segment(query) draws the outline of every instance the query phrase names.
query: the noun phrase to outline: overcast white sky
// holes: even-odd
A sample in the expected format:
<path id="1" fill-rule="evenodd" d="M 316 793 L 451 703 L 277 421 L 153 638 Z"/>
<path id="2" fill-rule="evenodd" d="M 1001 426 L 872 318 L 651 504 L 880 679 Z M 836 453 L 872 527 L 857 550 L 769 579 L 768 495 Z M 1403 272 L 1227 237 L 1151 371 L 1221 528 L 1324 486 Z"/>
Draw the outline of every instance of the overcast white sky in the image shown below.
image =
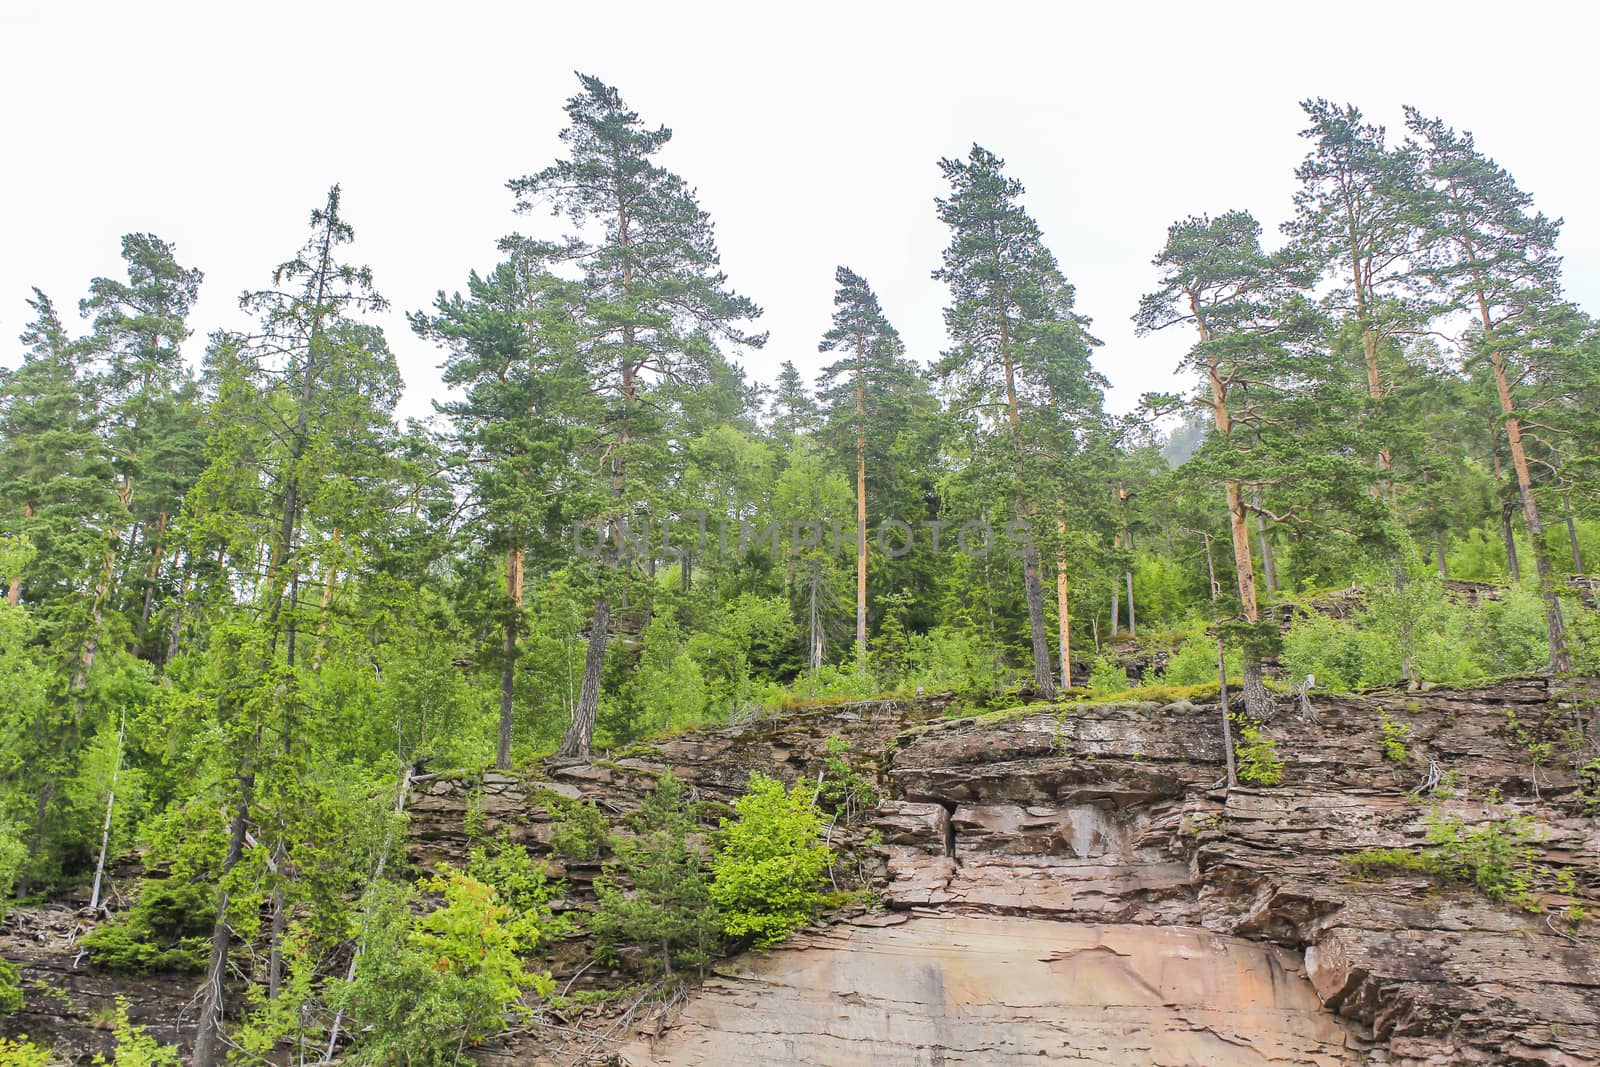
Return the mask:
<path id="1" fill-rule="evenodd" d="M 1560 3 L 1096 4 L 995 2 L 603 3 L 81 3 L 68 0 L 0 0 L 0 364 L 15 365 L 30 285 L 41 286 L 71 318 L 92 275 L 120 275 L 119 235 L 148 230 L 176 244 L 180 261 L 205 270 L 192 355 L 214 327 L 245 324 L 236 300 L 303 242 L 308 212 L 337 180 L 358 239 L 352 258 L 370 265 L 393 308 L 383 321 L 409 384 L 402 413 L 426 416 L 437 390 L 437 353 L 412 335 L 402 317 L 496 260 L 495 239 L 512 230 L 555 226 L 555 220 L 516 218 L 504 183 L 553 159 L 575 68 L 611 81 L 645 120 L 676 131 L 662 161 L 696 185 L 715 222 L 732 284 L 764 306 L 770 344 L 744 361 L 753 378 L 770 381 L 785 357 L 811 375 L 831 308 L 833 267 L 844 262 L 869 278 L 914 355 L 926 362 L 942 347 L 943 288 L 929 278 L 946 240 L 931 203 L 942 190 L 935 161 L 981 143 L 1006 159 L 1105 345 L 1097 358 L 1123 411 L 1145 390 L 1167 388 L 1187 338 L 1134 338 L 1130 320 L 1170 221 L 1191 213 L 1250 208 L 1270 231 L 1286 216 L 1301 148 L 1299 99 L 1319 95 L 1354 103 L 1395 130 L 1406 102 L 1469 130 L 1564 227 L 1569 295 L 1600 312 L 1600 205 L 1595 202 L 1597 8 Z"/>

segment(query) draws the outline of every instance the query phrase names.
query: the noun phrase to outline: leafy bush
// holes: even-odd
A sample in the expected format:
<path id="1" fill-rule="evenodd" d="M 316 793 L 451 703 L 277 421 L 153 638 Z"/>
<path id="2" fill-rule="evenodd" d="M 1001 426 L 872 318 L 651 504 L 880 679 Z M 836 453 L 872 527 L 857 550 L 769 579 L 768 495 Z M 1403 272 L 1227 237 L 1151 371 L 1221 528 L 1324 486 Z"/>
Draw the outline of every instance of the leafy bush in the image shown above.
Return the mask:
<path id="1" fill-rule="evenodd" d="M 49 1067 L 51 1060 L 50 1049 L 28 1041 L 27 1035 L 22 1035 L 16 1039 L 0 1036 L 0 1063 L 10 1067 Z"/>
<path id="2" fill-rule="evenodd" d="M 1392 719 L 1386 711 L 1382 711 L 1379 726 L 1383 753 L 1385 758 L 1393 762 L 1404 763 L 1408 755 L 1407 742 L 1411 735 L 1411 729 L 1409 725 Z"/>
<path id="3" fill-rule="evenodd" d="M 1259 726 L 1235 713 L 1234 718 L 1238 735 L 1235 746 L 1238 763 L 1238 777 L 1243 782 L 1268 787 L 1280 785 L 1283 775 L 1283 763 L 1277 753 L 1274 739 L 1263 736 L 1260 732 Z"/>
<path id="4" fill-rule="evenodd" d="M 1088 686 L 1091 692 L 1097 695 L 1105 695 L 1122 692 L 1129 688 L 1128 676 L 1124 667 L 1113 658 L 1103 655 L 1098 655 L 1093 662 Z"/>
<path id="5" fill-rule="evenodd" d="M 1539 670 L 1548 663 L 1549 651 L 1545 606 L 1536 583 L 1532 579 L 1504 588 L 1498 601 L 1483 601 L 1477 609 L 1476 641 L 1475 647 L 1488 675 L 1495 676 L 1523 673 Z"/>
<path id="6" fill-rule="evenodd" d="M 670 974 L 674 967 L 698 967 L 710 960 L 720 944 L 721 920 L 711 898 L 702 849 L 691 840 L 697 825 L 681 782 L 670 771 L 664 774 L 629 825 L 635 836 L 615 838 L 616 861 L 607 864 L 595 887 L 599 903 L 589 923 L 601 959 L 617 960 L 617 946 L 626 943 L 645 947 L 651 966 Z"/>
<path id="7" fill-rule="evenodd" d="M 815 787 L 802 780 L 786 791 L 781 782 L 757 772 L 751 775 L 747 791 L 736 803 L 737 821 L 721 820 L 722 830 L 713 865 L 712 899 L 723 911 L 723 929 L 732 936 L 752 936 L 756 948 L 769 947 L 812 920 L 823 898 L 817 887 L 833 856 L 821 840 L 822 820 L 816 804 Z"/>
<path id="8" fill-rule="evenodd" d="M 558 816 L 553 824 L 550 843 L 554 854 L 571 861 L 586 862 L 597 859 L 610 844 L 609 823 L 591 800 L 570 801 L 563 798 L 552 802 L 551 807 Z"/>
<path id="9" fill-rule="evenodd" d="M 861 814 L 876 808 L 880 799 L 870 780 L 849 764 L 844 757 L 849 751 L 848 744 L 835 734 L 825 740 L 826 752 L 823 776 L 817 795 L 818 803 L 826 810 L 849 822 Z"/>
<path id="10" fill-rule="evenodd" d="M 92 1062 L 100 1067 L 170 1067 L 180 1067 L 181 1063 L 178 1046 L 161 1043 L 154 1039 L 143 1026 L 132 1024 L 128 1017 L 126 1000 L 119 996 L 116 1001 L 114 1028 L 114 1057 L 109 1061 L 98 1053 Z"/>
<path id="11" fill-rule="evenodd" d="M 546 997 L 555 989 L 550 975 L 526 972 L 519 956 L 541 936 L 536 923 L 513 915 L 491 886 L 445 864 L 440 875 L 418 883 L 425 890 L 442 895 L 442 902 L 419 916 L 412 915 L 419 896 L 415 888 L 390 886 L 377 892 L 357 931 L 364 951 L 354 979 L 337 989 L 331 998 L 356 1021 L 358 1037 L 346 1060 L 354 1064 L 450 1067 L 472 1063 L 463 1048 L 500 1032 L 527 989 Z"/>
<path id="12" fill-rule="evenodd" d="M 157 971 L 201 972 L 209 959 L 211 933 L 216 916 L 214 887 L 175 876 L 171 877 L 148 877 L 143 881 L 136 904 L 87 936 L 83 942 L 93 962 L 108 969 L 131 973 L 149 973 Z"/>
<path id="13" fill-rule="evenodd" d="M 961 627 L 935 626 L 925 634 L 910 634 L 905 655 L 905 669 L 900 681 L 900 689 L 921 688 L 927 692 L 942 692 L 992 689 L 999 682 L 1000 674 L 993 648 L 976 633 Z"/>
<path id="14" fill-rule="evenodd" d="M 1429 847 L 1419 850 L 1392 848 L 1360 851 L 1346 856 L 1344 862 L 1363 877 L 1395 871 L 1423 873 L 1442 880 L 1472 885 L 1495 902 L 1509 898 L 1528 910 L 1538 911 L 1540 906 L 1530 891 L 1539 870 L 1536 851 L 1531 842 L 1536 839 L 1534 824 L 1524 816 L 1514 816 L 1469 827 L 1459 815 L 1441 816 L 1435 811 L 1427 820 Z"/>
<path id="15" fill-rule="evenodd" d="M 1401 654 L 1393 640 L 1376 631 L 1360 629 L 1352 622 L 1313 613 L 1296 617 L 1284 638 L 1281 660 L 1289 679 L 1297 684 L 1308 675 L 1314 676 L 1318 688 L 1337 692 L 1395 682 L 1401 675 Z"/>
<path id="16" fill-rule="evenodd" d="M 1472 884 L 1492 900 L 1502 900 L 1509 896 L 1527 906 L 1537 853 L 1531 843 L 1536 838 L 1532 822 L 1521 815 L 1469 827 L 1460 816 L 1442 816 L 1430 815 L 1428 837 L 1434 847 L 1431 853 L 1441 871 L 1454 879 Z"/>
<path id="17" fill-rule="evenodd" d="M 496 902 L 508 909 L 513 918 L 512 924 L 524 950 L 536 949 L 546 940 L 566 933 L 571 925 L 564 919 L 553 916 L 549 906 L 560 894 L 564 884 L 550 881 L 546 864 L 535 862 L 524 847 L 502 839 L 490 847 L 480 846 L 472 850 L 466 875 L 493 888 Z"/>
<path id="18" fill-rule="evenodd" d="M 1581 609 L 1574 612 L 1571 622 L 1570 633 L 1575 671 L 1582 674 L 1600 674 L 1600 610 Z"/>
<path id="19" fill-rule="evenodd" d="M 1203 625 L 1189 629 L 1186 640 L 1174 650 L 1160 674 L 1151 680 L 1152 684 L 1173 687 L 1184 687 L 1218 682 L 1218 671 L 1215 638 L 1208 634 Z M 1236 682 L 1242 677 L 1243 659 L 1242 650 L 1225 648 L 1224 659 L 1229 680 Z"/>

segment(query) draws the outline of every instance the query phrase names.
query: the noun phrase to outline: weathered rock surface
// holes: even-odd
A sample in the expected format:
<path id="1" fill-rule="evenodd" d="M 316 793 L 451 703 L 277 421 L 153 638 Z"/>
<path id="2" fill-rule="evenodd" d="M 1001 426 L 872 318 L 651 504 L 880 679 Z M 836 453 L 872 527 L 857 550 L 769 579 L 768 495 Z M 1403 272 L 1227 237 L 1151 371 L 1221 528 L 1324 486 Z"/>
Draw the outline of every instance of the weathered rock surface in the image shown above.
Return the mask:
<path id="1" fill-rule="evenodd" d="M 662 1039 L 638 1041 L 621 1052 L 622 1063 L 722 1066 L 811 1064 L 829 1067 L 919 1067 L 934 1064 L 1014 1065 L 1048 1063 L 1091 1065 L 1345 1065 L 1359 1062 L 1351 1033 L 1323 1008 L 1290 950 L 1189 927 L 1083 924 L 1014 917 L 920 914 L 900 925 L 876 927 L 836 926 L 764 956 L 743 956 L 719 968 Z"/>

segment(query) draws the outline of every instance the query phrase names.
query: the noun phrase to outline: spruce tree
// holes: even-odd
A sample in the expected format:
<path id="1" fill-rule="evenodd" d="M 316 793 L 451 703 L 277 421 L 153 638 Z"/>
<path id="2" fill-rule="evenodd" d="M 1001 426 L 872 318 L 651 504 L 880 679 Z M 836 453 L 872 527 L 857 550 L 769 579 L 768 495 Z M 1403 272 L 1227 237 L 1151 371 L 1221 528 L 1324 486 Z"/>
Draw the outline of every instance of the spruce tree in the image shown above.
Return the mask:
<path id="1" fill-rule="evenodd" d="M 91 587 L 108 536 L 101 523 L 116 505 L 110 459 L 99 432 L 99 384 L 86 364 L 84 347 L 70 338 L 50 299 L 36 288 L 29 302 L 36 316 L 19 338 L 25 350 L 21 364 L 0 380 L 0 491 L 7 530 L 28 543 L 27 562 L 10 575 L 5 596 L 12 606 L 26 598 L 50 616 L 76 618 L 86 590 Z"/>

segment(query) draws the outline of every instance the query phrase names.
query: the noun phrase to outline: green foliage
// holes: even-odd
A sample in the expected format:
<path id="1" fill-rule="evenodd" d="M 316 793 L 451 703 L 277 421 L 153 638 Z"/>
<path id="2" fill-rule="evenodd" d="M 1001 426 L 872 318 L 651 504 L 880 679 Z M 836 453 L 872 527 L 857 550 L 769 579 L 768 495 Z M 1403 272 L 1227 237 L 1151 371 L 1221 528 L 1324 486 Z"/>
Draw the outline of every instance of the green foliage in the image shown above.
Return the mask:
<path id="1" fill-rule="evenodd" d="M 553 852 L 564 859 L 581 862 L 590 862 L 598 858 L 611 844 L 609 823 L 592 800 L 572 801 L 560 798 L 550 802 L 551 810 L 557 817 L 552 827 L 550 844 Z"/>
<path id="2" fill-rule="evenodd" d="M 1289 678 L 1297 682 L 1309 675 L 1314 677 L 1318 688 L 1337 692 L 1393 682 L 1400 676 L 1400 656 L 1393 642 L 1378 633 L 1361 630 L 1349 621 L 1318 614 L 1297 616 L 1284 638 L 1281 661 Z"/>
<path id="3" fill-rule="evenodd" d="M 1525 906 L 1533 902 L 1530 896 L 1537 853 L 1531 842 L 1538 840 L 1535 825 L 1524 816 L 1514 816 L 1469 827 L 1460 816 L 1433 814 L 1429 820 L 1428 838 L 1433 846 L 1432 854 L 1442 872 L 1453 878 L 1473 885 L 1492 900 L 1512 899 Z"/>
<path id="4" fill-rule="evenodd" d="M 703 849 L 696 839 L 697 823 L 684 786 L 670 771 L 663 775 L 637 815 L 628 820 L 630 835 L 614 837 L 615 861 L 608 863 L 594 885 L 599 904 L 589 921 L 601 958 L 615 961 L 619 945 L 632 944 L 643 948 L 649 968 L 671 974 L 674 968 L 700 967 L 710 960 L 721 943 L 722 922 L 711 896 Z"/>
<path id="5" fill-rule="evenodd" d="M 1510 900 L 1526 910 L 1537 911 L 1542 907 L 1532 893 L 1535 880 L 1544 872 L 1537 862 L 1538 852 L 1533 843 L 1539 839 L 1536 825 L 1525 816 L 1512 816 L 1469 826 L 1460 815 L 1442 815 L 1436 810 L 1427 817 L 1427 848 L 1417 850 L 1393 848 L 1361 851 L 1346 856 L 1343 861 L 1362 877 L 1394 872 L 1426 874 L 1444 881 L 1471 885 L 1493 901 Z"/>
<path id="6" fill-rule="evenodd" d="M 92 1062 L 100 1067 L 181 1067 L 179 1047 L 160 1043 L 150 1036 L 144 1027 L 131 1023 L 128 1016 L 126 999 L 118 996 L 114 1021 L 114 1052 L 110 1062 L 98 1053 Z"/>
<path id="7" fill-rule="evenodd" d="M 1176 687 L 1215 684 L 1218 680 L 1218 669 L 1215 639 L 1207 633 L 1204 623 L 1188 627 L 1184 632 L 1185 638 L 1171 654 L 1159 675 L 1149 680 L 1151 684 Z M 1242 677 L 1243 653 L 1239 648 L 1224 648 L 1224 663 L 1230 682 L 1235 683 Z"/>
<path id="8" fill-rule="evenodd" d="M 817 792 L 817 800 L 823 809 L 836 815 L 846 822 L 851 822 L 877 807 L 880 799 L 871 781 L 844 758 L 849 752 L 848 742 L 836 735 L 831 735 L 825 740 L 826 752 L 822 782 Z"/>
<path id="9" fill-rule="evenodd" d="M 0 1063 L 10 1067 L 51 1067 L 51 1052 L 49 1048 L 29 1041 L 25 1034 L 15 1038 L 0 1035 Z"/>
<path id="10" fill-rule="evenodd" d="M 1408 756 L 1407 742 L 1411 735 L 1410 725 L 1392 719 L 1387 712 L 1380 709 L 1381 715 L 1379 727 L 1380 731 L 1381 745 L 1385 759 L 1398 763 L 1404 763 Z"/>
<path id="11" fill-rule="evenodd" d="M 526 990 L 545 997 L 555 990 L 549 975 L 527 972 L 520 957 L 542 934 L 535 917 L 514 915 L 491 886 L 446 865 L 438 876 L 422 880 L 419 887 L 442 898 L 419 915 L 412 915 L 420 896 L 414 888 L 387 887 L 379 891 L 359 925 L 358 936 L 364 950 L 355 977 L 332 995 L 358 1025 L 359 1037 L 346 1058 L 356 1064 L 438 1067 L 471 1063 L 464 1049 L 504 1030 L 508 1013 L 524 1011 L 519 1004 Z"/>
<path id="12" fill-rule="evenodd" d="M 83 942 L 94 963 L 107 969 L 132 973 L 149 973 L 157 971 L 200 971 L 210 954 L 210 937 L 215 919 L 215 891 L 211 886 L 176 876 L 146 878 L 141 884 L 139 896 L 134 906 L 88 935 Z"/>
<path id="13" fill-rule="evenodd" d="M 1091 692 L 1101 696 L 1123 692 L 1129 688 L 1127 671 L 1115 658 L 1105 655 L 1097 655 L 1093 661 L 1088 686 Z"/>
<path id="14" fill-rule="evenodd" d="M 1277 752 L 1275 741 L 1261 733 L 1260 726 L 1236 712 L 1233 716 L 1236 729 L 1235 747 L 1238 767 L 1237 771 L 1239 780 L 1248 784 L 1271 787 L 1282 783 L 1284 764 Z"/>
<path id="15" fill-rule="evenodd" d="M 823 899 L 817 887 L 833 856 L 821 839 L 822 821 L 813 784 L 798 782 L 786 791 L 780 781 L 754 772 L 744 795 L 735 804 L 737 820 L 721 820 L 722 829 L 714 855 L 711 898 L 722 909 L 724 931 L 736 937 L 751 937 L 756 948 L 769 947 L 812 920 Z"/>
<path id="16" fill-rule="evenodd" d="M 523 847 L 504 838 L 488 846 L 480 845 L 472 850 L 465 874 L 493 889 L 496 902 L 506 908 L 510 916 L 506 924 L 524 952 L 542 947 L 548 941 L 570 932 L 570 921 L 553 914 L 549 906 L 563 891 L 564 883 L 550 881 L 547 866 L 541 861 L 535 861 Z"/>

